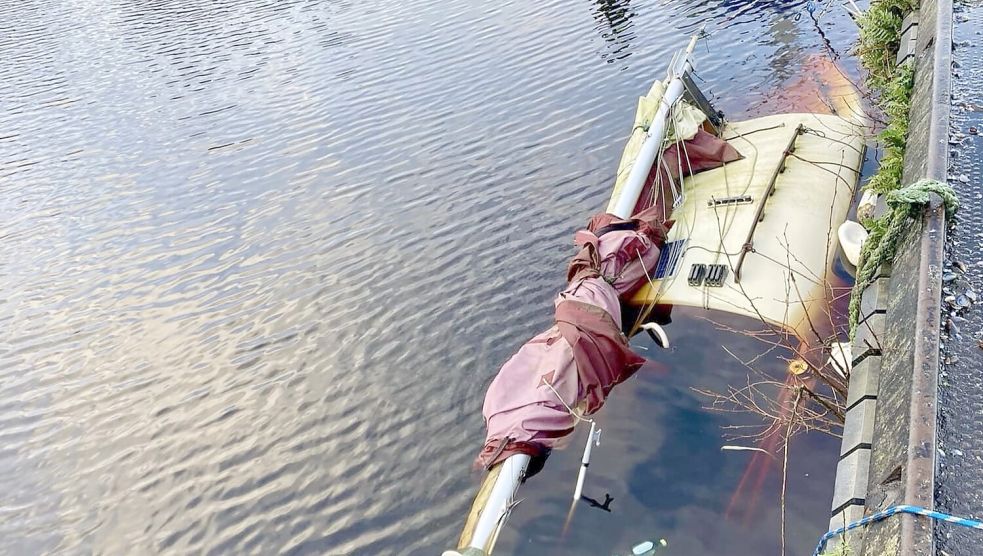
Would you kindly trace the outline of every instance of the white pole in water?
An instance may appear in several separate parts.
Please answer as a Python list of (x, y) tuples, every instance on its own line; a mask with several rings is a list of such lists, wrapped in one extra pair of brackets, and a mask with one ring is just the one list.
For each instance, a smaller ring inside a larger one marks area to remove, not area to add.
[(652, 120), (645, 140), (632, 166), (629, 176), (616, 196), (611, 199), (606, 211), (622, 219), (630, 218), (652, 167), (656, 160), (661, 154), (672, 106), (682, 97), (684, 90), (683, 75), (692, 68), (691, 57), (699, 35), (694, 35), (681, 58), (674, 66), (669, 68), (669, 81), (656, 114)]
[(591, 421), (591, 424), (588, 439), (583, 453), (582, 462), (573, 496), (575, 502), (581, 498), (587, 470), (589, 465), (593, 447), (599, 438), (599, 431), (596, 431), (596, 422)]
[(500, 530), (512, 508), (513, 498), (524, 477), (531, 458), (525, 454), (514, 454), (501, 463), (502, 467), (473, 532), (469, 547), (478, 549), (485, 553), (490, 553)]

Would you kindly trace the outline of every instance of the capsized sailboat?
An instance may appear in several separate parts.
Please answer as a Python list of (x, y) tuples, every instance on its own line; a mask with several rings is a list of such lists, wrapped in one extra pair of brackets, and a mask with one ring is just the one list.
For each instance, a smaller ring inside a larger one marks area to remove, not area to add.
[[(582, 422), (594, 428), (591, 416), (602, 407), (614, 386), (628, 378), (646, 361), (629, 349), (629, 335), (647, 329), (661, 346), (669, 341), (659, 324), (673, 305), (693, 306), (752, 316), (801, 337), (826, 302), (825, 275), (837, 254), (834, 227), (846, 219), (863, 163), (865, 121), (856, 91), (847, 83), (829, 93), (833, 114), (811, 113), (784, 114), (728, 123), (709, 104), (690, 78), (696, 35), (671, 61), (667, 76), (640, 99), (633, 130), (620, 163), (610, 204), (574, 236), (578, 250), (568, 267), (566, 288), (556, 297), (554, 324), (527, 342), (503, 366), (487, 390), (483, 410), (488, 434), (476, 461), (488, 470), (468, 515), (456, 550), (445, 551), (444, 556), (488, 556), (514, 505), (515, 493), (523, 481), (541, 469), (552, 448)], [(584, 469), (589, 459), (590, 441), (584, 457)]]

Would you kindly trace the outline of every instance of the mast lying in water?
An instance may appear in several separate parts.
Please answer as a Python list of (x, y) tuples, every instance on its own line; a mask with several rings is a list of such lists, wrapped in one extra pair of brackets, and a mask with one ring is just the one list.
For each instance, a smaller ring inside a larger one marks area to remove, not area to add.
[(677, 54), (669, 68), (664, 92), (657, 111), (651, 122), (643, 144), (633, 164), (627, 181), (621, 187), (616, 188), (607, 207), (607, 212), (621, 218), (631, 217), (654, 164), (663, 151), (673, 106), (681, 100), (685, 91), (684, 75), (692, 69), (691, 58), (699, 35), (694, 35), (685, 50)]
[[(631, 375), (644, 360), (631, 354), (621, 330), (621, 295), (628, 296), (648, 281), (648, 274), (654, 269), (666, 231), (662, 226), (665, 217), (633, 214), (655, 163), (663, 152), (674, 107), (685, 93), (684, 75), (693, 68), (691, 59), (698, 36), (693, 36), (687, 47), (676, 55), (668, 70), (664, 92), (626, 182), (616, 187), (605, 214), (595, 216), (588, 230), (578, 233), (577, 242), (583, 249), (571, 264), (568, 276), (571, 285), (557, 299), (557, 326), (537, 337), (506, 363), (496, 379), (496, 383), (513, 368), (528, 362), (520, 371), (534, 380), (542, 365), (556, 363), (557, 352), (533, 353), (537, 347), (529, 345), (543, 339), (543, 344), (561, 338), (571, 344), (567, 368), (572, 366), (573, 386), (556, 376), (562, 373), (547, 368), (536, 390), (544, 391), (569, 419), (568, 428), (548, 431), (536, 449), (537, 440), (515, 442), (508, 436), (488, 441), (478, 461), (490, 461), (489, 470), (474, 501), (456, 550), (445, 551), (443, 556), (487, 556), (491, 553), (501, 530), (515, 504), (515, 495), (535, 459), (544, 459), (557, 439), (572, 432), (574, 426), (599, 408), (611, 387)], [(589, 337), (591, 343), (598, 344), (598, 338), (611, 344), (606, 351), (584, 354), (577, 337), (578, 333)], [(580, 368), (591, 355), (607, 368), (600, 371)], [(493, 382), (486, 397), (485, 412), (490, 435), (493, 424), (487, 410), (497, 384)], [(549, 415), (526, 418), (521, 424), (538, 423), (553, 427)], [(607, 260), (619, 259), (620, 269), (611, 269), (603, 266)], [(613, 285), (606, 282), (604, 276), (620, 276)], [(560, 321), (577, 329), (572, 332), (563, 328)], [(529, 398), (524, 392), (515, 392), (515, 398)], [(496, 459), (503, 453), (512, 452), (500, 462)], [(526, 379), (527, 388), (535, 381)], [(505, 413), (515, 412), (511, 406)], [(577, 485), (582, 488), (582, 476)]]
[[(835, 236), (830, 230), (846, 218), (863, 159), (865, 119), (852, 86), (832, 99), (833, 114), (810, 112), (777, 115), (724, 124), (695, 88), (688, 76), (698, 35), (671, 62), (665, 81), (656, 82), (639, 103), (632, 133), (621, 159), (610, 203), (574, 236), (579, 250), (567, 269), (568, 287), (557, 296), (554, 325), (522, 346), (503, 366), (487, 390), (483, 410), (488, 433), (477, 462), (489, 470), (474, 501), (457, 547), (444, 556), (489, 556), (514, 505), (520, 483), (540, 469), (553, 446), (601, 408), (612, 387), (632, 376), (644, 360), (631, 351), (623, 330), (636, 330), (642, 325), (673, 306), (690, 306), (748, 316), (801, 335), (803, 326), (826, 298), (825, 275), (836, 256)], [(644, 326), (664, 348), (669, 341), (656, 324)], [(633, 326), (623, 326), (622, 307), (638, 312)], [(590, 456), (590, 446), (585, 450), (582, 471)], [(582, 476), (577, 478), (577, 491), (583, 487)]]

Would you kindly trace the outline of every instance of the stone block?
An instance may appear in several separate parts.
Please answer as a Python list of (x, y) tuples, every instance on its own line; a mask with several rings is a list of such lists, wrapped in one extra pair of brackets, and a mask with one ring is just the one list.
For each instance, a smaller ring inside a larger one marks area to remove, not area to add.
[(920, 11), (916, 10), (909, 13), (903, 20), (900, 30), (905, 33), (910, 27), (919, 25), (920, 16), (919, 12)]
[(859, 400), (870, 399), (876, 399), (878, 392), (878, 383), (881, 364), (881, 357), (875, 356), (871, 356), (866, 358), (854, 367), (851, 372), (846, 405), (847, 409), (853, 407)]
[(846, 526), (864, 517), (864, 505), (850, 505), (848, 506), (831, 517), (828, 531), (832, 531)]
[(913, 12), (906, 17), (903, 21), (901, 29), (901, 37), (899, 43), (899, 47), (896, 59), (896, 64), (900, 65), (906, 61), (914, 58), (917, 40), (918, 26), (918, 12)]
[(888, 275), (875, 280), (871, 285), (866, 288), (861, 296), (861, 303), (859, 317), (861, 323), (873, 314), (881, 313), (885, 313), (888, 305), (890, 281)]
[(858, 324), (853, 343), (852, 352), (854, 366), (861, 362), (869, 356), (880, 355), (882, 348), (882, 339), (884, 336), (884, 326), (886, 314), (882, 313), (873, 313), (866, 319)]
[[(828, 530), (831, 531), (844, 527), (864, 517), (864, 509), (863, 505), (850, 505), (845, 508), (831, 517)], [(850, 547), (848, 554), (858, 554), (861, 547), (863, 528), (859, 528), (829, 540), (826, 548), (825, 553), (834, 553), (844, 541), (848, 543)]]
[[(840, 453), (841, 457), (861, 449), (870, 449), (872, 443), (874, 422), (877, 400), (863, 400), (851, 409), (847, 411), (843, 431)], [(866, 484), (867, 480), (865, 476), (862, 481)]]
[(870, 449), (857, 449), (838, 462), (834, 488), (834, 492), (831, 509), (835, 513), (852, 504), (864, 505), (867, 487), (870, 459)]

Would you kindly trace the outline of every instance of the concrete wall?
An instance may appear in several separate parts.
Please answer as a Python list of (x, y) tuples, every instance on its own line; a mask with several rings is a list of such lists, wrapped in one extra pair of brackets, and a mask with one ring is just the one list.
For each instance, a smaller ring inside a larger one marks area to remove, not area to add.
[[(937, 198), (921, 219), (913, 220), (892, 268), (883, 270), (877, 281), (864, 291), (860, 323), (853, 348), (854, 356), (843, 441), (832, 505), (831, 530), (899, 503), (934, 508), (942, 251), (945, 235), (944, 215)], [(924, 178), (946, 180), (952, 0), (925, 0), (921, 3), (914, 55), (916, 67), (903, 183), (910, 184)], [(934, 555), (933, 524), (928, 520), (902, 514), (871, 525), (845, 537), (855, 554), (876, 556), (897, 555)]]

